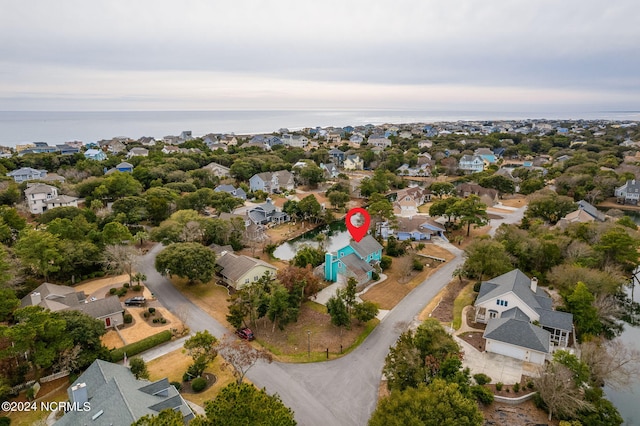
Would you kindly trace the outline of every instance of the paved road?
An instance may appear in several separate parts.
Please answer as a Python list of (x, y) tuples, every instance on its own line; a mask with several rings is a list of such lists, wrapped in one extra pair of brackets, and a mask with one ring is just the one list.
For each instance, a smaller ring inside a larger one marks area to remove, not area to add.
[[(297, 422), (303, 426), (350, 425), (358, 426), (366, 424), (376, 404), (382, 368), (389, 348), (405, 328), (450, 280), (454, 270), (464, 262), (460, 253), (455, 258), (439, 269), (410, 293), (383, 319), (379, 325), (357, 349), (342, 358), (326, 362), (306, 364), (264, 363), (256, 365), (246, 376), (259, 387), (264, 387), (271, 393), (278, 393), (285, 404), (293, 409)], [(162, 247), (158, 245), (143, 257), (139, 268), (147, 277), (148, 286), (168, 309), (174, 313), (187, 308), (188, 312), (187, 324), (194, 331), (207, 329), (218, 337), (230, 332), (182, 295), (168, 280), (155, 271), (154, 265), (155, 257)], [(514, 223), (521, 220), (524, 209), (520, 209), (502, 219), (490, 221), (494, 231), (501, 223)]]

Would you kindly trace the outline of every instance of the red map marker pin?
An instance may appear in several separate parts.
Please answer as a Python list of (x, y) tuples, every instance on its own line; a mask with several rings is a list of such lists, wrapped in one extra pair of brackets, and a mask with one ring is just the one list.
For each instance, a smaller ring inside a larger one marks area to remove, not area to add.
[[(353, 238), (356, 242), (360, 242), (367, 233), (368, 229), (369, 229), (370, 219), (369, 213), (363, 208), (357, 208), (350, 209), (345, 218), (346, 226), (349, 232)], [(351, 218), (358, 213), (362, 215), (364, 222), (361, 226), (356, 226), (351, 222)]]

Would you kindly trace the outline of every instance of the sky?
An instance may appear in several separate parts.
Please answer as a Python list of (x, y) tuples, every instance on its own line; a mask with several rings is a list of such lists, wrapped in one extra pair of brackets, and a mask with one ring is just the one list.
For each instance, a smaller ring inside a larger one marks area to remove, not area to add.
[(274, 109), (393, 109), (487, 111), (640, 111), (640, 10), (636, 0), (482, 0), (315, 0), (124, 0), (0, 0), (0, 110), (60, 111)]

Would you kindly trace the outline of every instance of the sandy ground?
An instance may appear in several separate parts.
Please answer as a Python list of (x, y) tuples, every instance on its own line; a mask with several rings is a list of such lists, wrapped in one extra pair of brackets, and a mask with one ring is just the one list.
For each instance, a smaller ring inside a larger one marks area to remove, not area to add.
[[(184, 330), (184, 326), (181, 321), (165, 308), (160, 306), (158, 302), (152, 302), (146, 307), (127, 307), (126, 311), (130, 313), (133, 317), (133, 323), (119, 329), (121, 335), (126, 342), (123, 342), (119, 335), (113, 330), (109, 330), (102, 338), (103, 344), (109, 348), (118, 348), (165, 330), (177, 329), (179, 333)], [(143, 313), (151, 306), (156, 307), (156, 313), (147, 320), (143, 317)], [(153, 324), (152, 319), (162, 317), (167, 320), (166, 324)]]
[[(125, 312), (129, 312), (133, 317), (133, 323), (119, 328), (120, 335), (115, 331), (111, 329), (102, 337), (102, 341), (105, 346), (109, 348), (118, 348), (162, 331), (170, 329), (176, 329), (181, 333), (184, 329), (184, 324), (174, 315), (162, 306), (158, 301), (154, 300), (150, 291), (144, 286), (142, 294), (149, 300), (146, 307), (125, 307)], [(129, 276), (124, 274), (84, 282), (74, 287), (80, 291), (84, 291), (89, 297), (104, 298), (109, 292), (109, 288), (119, 288), (125, 283), (129, 283)], [(143, 316), (143, 312), (147, 310), (150, 306), (156, 308), (157, 313), (147, 320)], [(152, 319), (162, 317), (167, 320), (166, 324), (153, 324)], [(130, 291), (128, 294), (120, 298), (121, 301), (129, 297), (140, 294)]]
[(129, 283), (129, 277), (126, 273), (122, 275), (114, 276), (110, 276), (103, 278), (86, 281), (75, 286), (74, 288), (78, 291), (84, 291), (88, 296), (92, 295), (100, 290), (104, 289), (108, 292), (110, 287), (121, 287), (125, 283)]

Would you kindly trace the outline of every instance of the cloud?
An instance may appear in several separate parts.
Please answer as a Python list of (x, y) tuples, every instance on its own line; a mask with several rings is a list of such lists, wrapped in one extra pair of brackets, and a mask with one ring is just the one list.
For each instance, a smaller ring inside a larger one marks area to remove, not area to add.
[[(638, 42), (640, 35), (635, 2), (628, 0), (607, 3), (591, 0), (550, 1), (462, 0), (452, 2), (399, 0), (310, 2), (289, 0), (262, 2), (242, 0), (232, 2), (212, 1), (49, 1), (25, 0), (18, 2), (4, 2), (0, 25), (0, 78), (0, 108), (11, 109), (8, 100), (31, 106), (40, 97), (53, 104), (56, 98), (98, 109), (105, 105), (142, 105), (171, 102), (185, 105), (230, 104), (251, 107), (251, 102), (320, 105), (343, 103), (344, 94), (355, 103), (376, 100), (384, 108), (386, 96), (395, 103), (417, 103), (416, 93), (449, 91), (449, 98), (480, 105), (496, 99), (485, 94), (499, 92), (546, 94), (549, 104), (584, 93), (582, 100), (602, 104), (629, 103), (629, 96), (640, 92)], [(462, 100), (457, 94), (460, 90), (477, 97)]]

